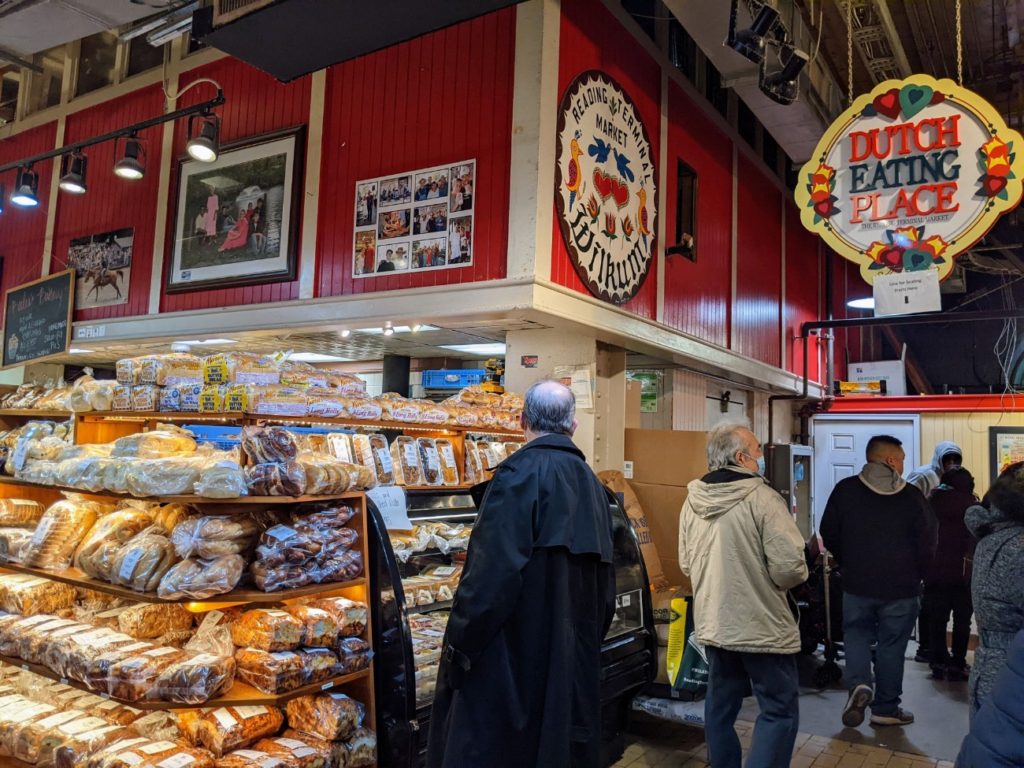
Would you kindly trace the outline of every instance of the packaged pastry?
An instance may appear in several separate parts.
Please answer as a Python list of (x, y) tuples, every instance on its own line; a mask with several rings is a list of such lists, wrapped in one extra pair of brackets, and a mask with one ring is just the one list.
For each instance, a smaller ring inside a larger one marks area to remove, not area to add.
[[(151, 652), (150, 644), (145, 641), (140, 641), (125, 634), (104, 628), (85, 633), (67, 636), (67, 642), (57, 641), (50, 643), (44, 651), (44, 659), (49, 659), (53, 654), (61, 668), (63, 676), (83, 682), (88, 682), (89, 674), (96, 660), (107, 652), (120, 657), (127, 653), (126, 649), (137, 649), (135, 653), (144, 653)], [(98, 690), (104, 690), (102, 686)]]
[(261, 738), (274, 734), (279, 730), (284, 721), (281, 710), (275, 707), (261, 706), (241, 706), (237, 707), (222, 707), (205, 712), (198, 720), (197, 735), (201, 744), (219, 758), (230, 751), (248, 746)]
[(157, 528), (149, 528), (132, 538), (119, 549), (114, 558), (111, 570), (111, 583), (127, 587), (139, 592), (154, 592), (167, 572), (177, 560), (173, 545), (168, 537), (158, 532)]
[(199, 412), (201, 394), (204, 388), (202, 383), (195, 383), (185, 383), (177, 385), (172, 388), (177, 391), (179, 396), (179, 407), (182, 412)]
[(224, 410), (231, 412), (249, 412), (253, 410), (258, 399), (259, 389), (256, 385), (248, 384), (235, 384), (228, 388), (224, 396)]
[(10, 527), (0, 527), (0, 563), (4, 562), (21, 563), (23, 559), (23, 554), (32, 537), (32, 530), (24, 528)]
[[(131, 747), (120, 754), (120, 761), (109, 764), (105, 763), (96, 768), (157, 768), (213, 768), (220, 763), (214, 760), (212, 754), (206, 750), (186, 747), (174, 742), (162, 741)], [(136, 757), (142, 757), (141, 761), (136, 762)]]
[(164, 599), (181, 599), (204, 600), (214, 596), (230, 592), (238, 585), (245, 568), (245, 560), (241, 555), (229, 554), (207, 560), (188, 558), (169, 568), (160, 581), (157, 590), (158, 595)]
[(311, 569), (302, 564), (298, 565), (291, 565), (269, 566), (264, 562), (256, 560), (251, 564), (251, 574), (258, 589), (265, 592), (272, 592), (283, 589), (292, 589), (314, 583)]
[(145, 698), (149, 693), (154, 683), (164, 670), (176, 663), (188, 658), (188, 653), (176, 648), (158, 647), (145, 650), (114, 662), (110, 667), (107, 691), (111, 696), (128, 701), (135, 701)]
[(128, 384), (119, 383), (113, 389), (111, 405), (113, 411), (131, 411), (133, 405), (132, 390), (132, 386)]
[(190, 507), (175, 503), (170, 503), (155, 507), (150, 510), (154, 525), (159, 526), (166, 534), (170, 534), (178, 524), (195, 513)]
[(333, 583), (351, 581), (363, 574), (363, 564), (362, 553), (357, 550), (336, 550), (327, 553), (323, 556), (317, 559), (315, 566), (312, 568), (311, 577), (315, 583)]
[[(303, 389), (274, 385), (263, 388), (257, 401), (250, 411), (256, 414), (280, 416), (307, 416), (307, 394)], [(316, 415), (327, 415), (323, 412)]]
[(197, 496), (208, 498), (236, 498), (247, 494), (247, 485), (245, 472), (234, 458), (210, 462), (202, 467), (193, 488)]
[(181, 407), (180, 393), (177, 388), (171, 387), (163, 387), (160, 391), (157, 410), (164, 412), (179, 412)]
[(327, 444), (332, 455), (339, 460), (351, 463), (355, 463), (359, 461), (355, 456), (352, 447), (350, 436), (345, 433), (335, 432), (327, 435)]
[(52, 712), (52, 707), (50, 712), (42, 717), (29, 718), (11, 730), (9, 742), (13, 756), (30, 764), (51, 766), (55, 764), (54, 752), (60, 744), (78, 734), (86, 733), (97, 728), (105, 727), (109, 724), (104, 720), (77, 710), (65, 712)]
[(337, 672), (339, 665), (338, 657), (331, 651), (325, 648), (303, 648), (298, 651), (301, 660), (303, 672), (303, 684), (309, 684), (322, 682), (334, 676)]
[[(376, 764), (377, 758), (377, 741), (376, 734), (368, 728), (360, 727), (353, 732), (343, 743), (347, 756), (346, 768), (367, 768)], [(337, 764), (342, 764), (340, 759)]]
[(304, 684), (303, 658), (295, 651), (268, 652), (253, 648), (240, 648), (234, 653), (238, 677), (264, 693), (272, 694), (290, 691)]
[(361, 635), (366, 628), (367, 618), (367, 609), (365, 604), (342, 597), (328, 597), (308, 602), (310, 606), (323, 609), (333, 617), (338, 626), (340, 637), (353, 637)]
[(54, 582), (41, 577), (16, 574), (0, 576), (0, 608), (11, 613), (32, 616), (38, 614), (50, 614), (67, 609), (75, 602), (75, 591), (73, 587), (59, 582)]
[(416, 401), (407, 399), (394, 393), (385, 393), (376, 399), (382, 410), (382, 419), (386, 421), (393, 421), (410, 423), (419, 421), (422, 406)]
[(294, 435), (282, 427), (258, 427), (248, 426), (243, 428), (241, 441), (243, 450), (253, 464), (268, 463), (281, 463), (294, 460), (298, 454), (298, 448)]
[(285, 765), (289, 768), (324, 768), (330, 765), (330, 750), (318, 745), (314, 745), (308, 740), (283, 737), (264, 738), (254, 745), (254, 749), (284, 760)]
[(55, 617), (50, 620), (36, 624), (22, 631), (18, 640), (16, 651), (12, 654), (30, 663), (41, 663), (45, 648), (49, 641), (50, 634), (58, 630), (71, 626), (86, 627), (72, 619), (57, 618)]
[(208, 356), (202, 363), (205, 384), (244, 384), (271, 385), (280, 383), (280, 374), (273, 358), (244, 352), (233, 352)]
[(214, 384), (204, 386), (200, 394), (199, 403), (199, 412), (204, 413), (219, 413), (225, 411), (225, 399), (227, 386)]
[(436, 439), (435, 444), (437, 452), (440, 470), (441, 480), (442, 484), (446, 486), (454, 486), (459, 484), (459, 478), (458, 463), (455, 455), (453, 443), (447, 439)]
[(92, 528), (75, 551), (74, 565), (91, 577), (105, 581), (110, 581), (112, 563), (117, 552), (124, 543), (150, 525), (152, 520), (149, 514), (141, 510), (129, 508), (115, 511), (101, 517)]
[(54, 768), (79, 768), (84, 765), (89, 755), (96, 751), (116, 742), (137, 736), (137, 732), (129, 727), (108, 723), (104, 720), (104, 724), (100, 726), (64, 739), (54, 752)]
[(522, 447), (521, 443), (508, 441), (504, 443), (505, 450), (506, 452), (506, 456), (510, 456)]
[(138, 360), (139, 371), (138, 378), (141, 384), (154, 384), (168, 387), (180, 384), (201, 382), (203, 377), (202, 362), (198, 357), (185, 353), (171, 353), (145, 356)]
[(303, 627), (301, 622), (286, 611), (273, 609), (254, 609), (245, 612), (231, 627), (232, 640), (237, 646), (254, 648), (270, 652), (292, 650), (298, 647), (302, 639)]
[(300, 641), (300, 645), (307, 647), (314, 647), (331, 648), (335, 643), (338, 636), (338, 626), (331, 615), (322, 609), (304, 605), (292, 605), (285, 608), (287, 612), (301, 623), (302, 627)]
[(363, 724), (365, 717), (365, 708), (363, 704), (342, 693), (321, 693), (312, 695), (300, 696), (288, 701), (286, 707), (289, 728), (313, 735), (328, 741), (344, 740)]
[(251, 549), (259, 532), (259, 526), (250, 517), (242, 515), (230, 516), (205, 516), (184, 520), (175, 527), (170, 537), (180, 558), (194, 557), (208, 559), (231, 554), (243, 554)]
[(343, 528), (355, 515), (355, 509), (341, 502), (325, 506), (304, 506), (292, 511), (291, 518), (294, 524), (306, 526), (315, 529), (328, 529)]
[(141, 412), (156, 411), (159, 402), (160, 388), (157, 386), (149, 384), (140, 384), (132, 386), (131, 391), (131, 410)]
[(272, 567), (288, 564), (300, 565), (311, 558), (328, 557), (340, 554), (340, 551), (352, 546), (358, 538), (358, 532), (352, 528), (342, 527), (330, 527), (309, 522), (300, 519), (291, 526), (280, 524), (267, 529), (260, 537), (260, 543), (256, 550), (257, 562)]
[(69, 498), (61, 500), (50, 506), (40, 519), (32, 538), (22, 554), (26, 565), (48, 569), (63, 570), (70, 566), (75, 549), (95, 522), (99, 513), (105, 509), (104, 505), (82, 500)]
[(174, 710), (146, 712), (145, 714), (133, 723), (133, 727), (141, 734), (152, 741), (170, 740), (175, 742), (183, 739)]
[(155, 603), (138, 603), (118, 610), (117, 620), (120, 631), (139, 639), (153, 639), (174, 631), (189, 631), (193, 625), (193, 615), (183, 605)]
[(44, 506), (37, 500), (13, 499), (0, 499), (0, 526), (13, 526), (33, 524), (38, 523), (44, 512)]
[(147, 695), (149, 699), (189, 704), (201, 704), (218, 696), (229, 689), (233, 683), (236, 669), (235, 659), (231, 656), (203, 653), (194, 655), (171, 664), (162, 670)]
[(421, 472), (425, 484), (436, 486), (442, 484), (441, 467), (436, 442), (431, 438), (421, 437), (416, 439), (416, 443), (419, 454)]
[(145, 458), (150, 459), (195, 453), (197, 446), (195, 440), (182, 430), (171, 431), (156, 430), (147, 432), (136, 433), (119, 438), (112, 443), (111, 457)]
[(419, 450), (415, 438), (402, 435), (396, 438), (390, 449), (394, 467), (395, 481), (398, 485), (413, 486), (419, 486), (424, 484), (420, 463)]
[(326, 454), (300, 453), (296, 461), (302, 468), (305, 476), (305, 493), (311, 495), (333, 495), (346, 493), (352, 487), (352, 476), (350, 470), (354, 469), (353, 465), (338, 460)]
[(367, 641), (354, 637), (340, 639), (336, 647), (337, 653), (337, 673), (343, 675), (353, 674), (369, 667), (373, 654), (371, 647)]
[(376, 401), (363, 396), (351, 396), (347, 402), (347, 409), (350, 417), (357, 420), (370, 421), (376, 421), (381, 419), (383, 415), (383, 410), (380, 404)]
[(137, 363), (135, 358), (126, 358), (117, 360), (115, 368), (117, 382), (130, 385), (139, 383), (139, 375), (141, 371), (141, 367)]
[(240, 749), (230, 752), (217, 760), (218, 768), (290, 768), (283, 758), (255, 749)]
[(126, 726), (131, 725), (146, 714), (140, 710), (113, 700), (100, 698), (97, 702), (93, 703), (84, 710), (89, 714), (100, 717), (114, 724)]
[(247, 489), (249, 494), (255, 496), (300, 496), (305, 493), (306, 485), (306, 478), (303, 466), (293, 461), (286, 463), (261, 463), (245, 467)]

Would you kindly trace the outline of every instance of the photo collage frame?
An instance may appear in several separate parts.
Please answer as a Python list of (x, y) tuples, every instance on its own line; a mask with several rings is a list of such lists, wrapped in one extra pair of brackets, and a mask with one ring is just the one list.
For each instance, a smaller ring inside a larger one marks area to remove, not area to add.
[(472, 265), (475, 203), (475, 160), (466, 160), (441, 166), (357, 181), (355, 189), (353, 259), (353, 276), (359, 278), (381, 276), (391, 272), (413, 272), (466, 267)]

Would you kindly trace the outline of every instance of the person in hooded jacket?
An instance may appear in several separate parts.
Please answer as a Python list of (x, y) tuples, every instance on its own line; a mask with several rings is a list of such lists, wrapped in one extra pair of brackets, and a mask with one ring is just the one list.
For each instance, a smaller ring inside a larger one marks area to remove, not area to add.
[[(866, 450), (867, 462), (860, 473), (837, 483), (828, 500), (818, 529), (826, 547), (838, 562), (843, 584), (843, 625), (846, 668), (844, 679), (850, 692), (841, 720), (849, 728), (863, 723), (866, 706), (870, 705), (872, 725), (906, 725), (914, 722), (913, 714), (900, 707), (906, 648), (918, 614), (922, 580), (935, 552), (936, 528), (934, 517), (923, 494), (902, 479), (905, 455), (901, 442), (893, 436), (880, 435), (870, 438)], [(874, 689), (872, 685), (872, 646), (876, 646), (874, 660)]]
[(546, 381), (533, 385), (525, 395), (522, 422), (528, 443), (499, 465), (484, 492), (468, 549), (467, 560), (447, 625), (431, 715), (426, 765), (430, 768), (518, 768), (522, 766), (589, 768), (600, 764), (601, 730), (601, 644), (615, 613), (611, 498), (570, 438), (575, 429), (573, 392), (559, 383)]
[(705, 706), (705, 732), (711, 764), (718, 768), (739, 768), (743, 754), (734, 726), (743, 699), (751, 686), (760, 706), (747, 761), (747, 768), (767, 768), (789, 764), (798, 729), (799, 718), (796, 655), (800, 649), (799, 627), (788, 602), (787, 590), (804, 582), (808, 575), (803, 539), (783, 499), (763, 478), (764, 460), (759, 441), (744, 423), (719, 424), (707, 434), (708, 475), (687, 484), (688, 494), (680, 515), (679, 558), (680, 569), (692, 580), (694, 629), (697, 640), (705, 646), (710, 667)]
[(970, 730), (963, 742), (956, 763), (956, 768), (1018, 768), (1024, 764), (1024, 629), (1017, 634), (1009, 647), (1005, 666), (990, 695), (972, 719)]
[[(939, 486), (930, 493), (929, 502), (936, 519), (938, 528), (936, 553), (925, 575), (923, 605), (927, 611), (929, 623), (928, 645), (932, 652), (931, 667), (934, 678), (955, 681), (965, 681), (970, 670), (965, 661), (971, 628), (970, 564), (974, 541), (965, 524), (965, 512), (978, 501), (974, 493), (974, 478), (966, 468), (956, 467), (944, 473)], [(953, 617), (952, 656), (946, 646), (946, 629), (951, 612)]]
[(966, 525), (977, 540), (973, 560), (971, 591), (979, 637), (968, 685), (970, 712), (973, 717), (989, 695), (1003, 670), (1011, 640), (1024, 626), (1024, 461), (1006, 467), (992, 485), (982, 505), (970, 507), (965, 514)]

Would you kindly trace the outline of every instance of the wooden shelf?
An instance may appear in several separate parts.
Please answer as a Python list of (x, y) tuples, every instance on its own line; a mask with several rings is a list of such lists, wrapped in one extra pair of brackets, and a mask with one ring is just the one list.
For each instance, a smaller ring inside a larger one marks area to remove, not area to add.
[(73, 412), (67, 411), (44, 409), (0, 409), (0, 418), (7, 417), (25, 417), (43, 419), (67, 419), (73, 416)]
[(280, 603), (290, 599), (325, 594), (333, 591), (366, 586), (366, 580), (364, 576), (350, 581), (314, 584), (271, 592), (242, 588), (201, 600), (195, 600), (191, 598), (171, 599), (160, 598), (156, 593), (137, 592), (131, 589), (92, 578), (77, 568), (53, 571), (0, 561), (0, 570), (27, 574), (112, 595), (137, 602), (156, 603), (249, 604)]
[(366, 678), (371, 674), (372, 666), (353, 674), (331, 678), (323, 682), (302, 686), (287, 692), (276, 694), (266, 694), (251, 686), (237, 679), (229, 690), (220, 697), (198, 704), (189, 704), (161, 701), (130, 701), (98, 692), (77, 681), (61, 677), (45, 666), (36, 664), (29, 664), (18, 658), (0, 655), (0, 663), (7, 664), (94, 694), (142, 710), (193, 709), (200, 707), (243, 706), (257, 705), (276, 706), (296, 697), (334, 688)]
[(96, 491), (65, 486), (40, 484), (0, 474), (0, 483), (53, 491), (63, 493), (71, 493), (122, 499), (130, 499), (163, 503), (171, 502), (199, 506), (210, 505), (227, 506), (231, 505), (249, 507), (256, 505), (277, 505), (357, 499), (362, 497), (363, 491), (356, 491), (340, 494), (321, 496), (243, 496), (232, 498), (210, 498), (192, 495), (149, 497), (142, 497), (102, 490)]
[(407, 607), (407, 613), (412, 614), (425, 614), (445, 610), (450, 610), (454, 600), (447, 600), (445, 601), (438, 601), (425, 605), (419, 605), (412, 607)]

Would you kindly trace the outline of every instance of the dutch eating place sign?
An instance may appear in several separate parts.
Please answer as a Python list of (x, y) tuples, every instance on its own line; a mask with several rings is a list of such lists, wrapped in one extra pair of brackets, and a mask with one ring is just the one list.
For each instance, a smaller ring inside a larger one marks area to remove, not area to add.
[(624, 304), (636, 295), (650, 271), (655, 244), (657, 193), (654, 179), (655, 169), (649, 136), (633, 101), (609, 75), (592, 69), (579, 74), (566, 89), (559, 112), (555, 200), (562, 237), (578, 275), (595, 296), (616, 304)]
[(982, 98), (948, 80), (915, 75), (904, 80), (888, 80), (857, 100), (826, 131), (810, 160), (802, 167), (795, 194), (804, 227), (819, 234), (837, 253), (859, 264), (863, 278), (871, 284), (877, 275), (936, 269), (940, 280), (950, 275), (956, 257), (984, 236), (1003, 213), (1016, 207), (1021, 198), (1024, 159), (1018, 155), (1024, 143), (1020, 134), (1008, 127), (996, 109)]

